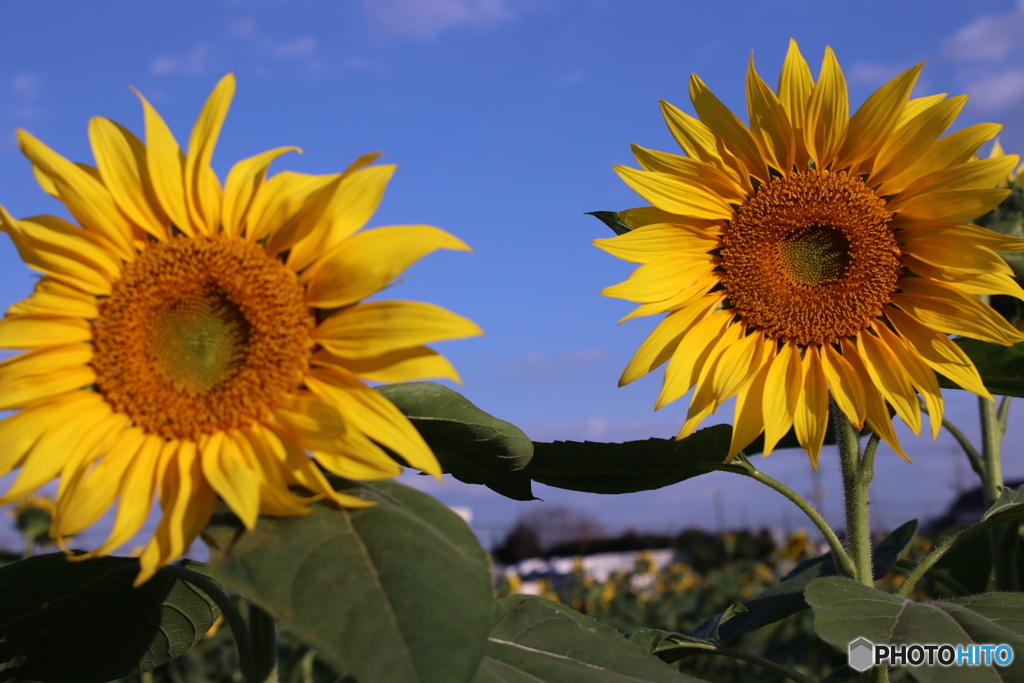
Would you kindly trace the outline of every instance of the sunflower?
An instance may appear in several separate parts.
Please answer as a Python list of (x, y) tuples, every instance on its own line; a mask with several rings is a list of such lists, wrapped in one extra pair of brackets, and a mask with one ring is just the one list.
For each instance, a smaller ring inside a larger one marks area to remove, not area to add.
[(0, 323), (0, 347), (28, 350), (0, 364), (0, 409), (19, 411), (0, 422), (0, 474), (21, 470), (0, 504), (18, 499), (60, 476), (51, 534), (58, 540), (89, 527), (118, 502), (110, 538), (81, 559), (112, 552), (140, 530), (157, 496), (163, 515), (140, 556), (139, 584), (186, 550), (209, 519), (219, 496), (250, 530), (260, 515), (303, 515), (311, 502), (326, 498), (348, 508), (368, 505), (361, 499), (333, 490), (320, 469), (357, 481), (397, 476), (401, 469), (385, 448), (427, 473), (440, 475), (440, 465), (409, 420), (364, 381), (404, 381), (433, 377), (459, 378), (449, 362), (423, 344), (482, 333), (476, 324), (439, 307), (415, 301), (363, 300), (384, 288), (416, 260), (438, 249), (470, 251), (464, 243), (434, 226), (410, 225), (361, 230), (379, 203), (394, 166), (371, 164), (380, 154), (367, 154), (338, 174), (267, 173), (271, 161), (294, 148), (283, 146), (235, 163), (222, 186), (209, 163), (236, 85), (230, 74), (219, 81), (197, 119), (184, 155), (164, 121), (144, 98), (145, 143), (115, 121), (93, 117), (88, 130), (97, 165), (73, 164), (22, 130), (17, 138), (43, 189), (65, 205), (75, 224), (51, 215), (16, 220), (0, 207), (0, 224), (28, 265), (44, 274), (32, 295), (11, 307)]
[(1024, 299), (1008, 265), (994, 252), (1024, 249), (1024, 241), (965, 223), (997, 206), (1009, 191), (997, 187), (1017, 164), (1017, 155), (980, 160), (975, 151), (999, 131), (997, 124), (977, 124), (941, 138), (966, 101), (966, 96), (909, 98), (922, 65), (911, 68), (880, 88), (850, 117), (844, 74), (828, 47), (816, 82), (796, 44), (791, 40), (775, 92), (758, 76), (751, 56), (746, 85), (750, 126), (729, 111), (694, 73), (689, 92), (698, 119), (663, 101), (662, 112), (685, 157), (632, 146), (641, 169), (615, 167), (624, 181), (652, 205), (624, 211), (620, 216), (633, 230), (612, 238), (595, 240), (597, 247), (639, 266), (625, 282), (604, 289), (602, 294), (641, 303), (627, 318), (668, 313), (638, 349), (621, 376), (620, 387), (668, 363), (656, 410), (694, 389), (679, 439), (687, 436), (724, 401), (736, 396), (730, 459), (764, 432), (766, 456), (792, 427), (815, 467), (829, 418), (829, 395), (856, 427), (868, 426), (905, 458), (891, 423), (887, 403), (916, 434), (922, 422), (919, 394), (926, 406), (934, 439), (941, 424), (943, 407), (936, 371), (977, 395), (992, 399), (971, 360), (948, 338), (951, 333), (1009, 346), (1024, 337), (975, 295), (1004, 294)]

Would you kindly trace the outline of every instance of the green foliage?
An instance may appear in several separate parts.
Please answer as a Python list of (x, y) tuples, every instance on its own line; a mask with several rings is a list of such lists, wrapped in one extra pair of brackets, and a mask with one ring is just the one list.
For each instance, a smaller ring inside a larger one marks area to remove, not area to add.
[[(814, 610), (816, 632), (820, 637), (842, 649), (858, 637), (864, 637), (876, 644), (944, 643), (957, 644), (1008, 644), (1017, 652), (1024, 652), (1024, 593), (993, 593), (920, 603), (875, 589), (845, 578), (829, 577), (814, 582), (806, 589), (806, 598)], [(1009, 667), (961, 667), (955, 670), (959, 681), (1019, 681), (1024, 674), (1024, 659), (1017, 657)], [(949, 680), (950, 669), (922, 666), (913, 668), (914, 677), (923, 682)]]
[[(1006, 396), (1024, 397), (1024, 342), (1011, 346), (1005, 346), (961, 337), (953, 340), (975, 364), (987, 389), (994, 394)], [(939, 374), (940, 386), (947, 388), (960, 389), (961, 387)]]
[(634, 229), (620, 219), (618, 212), (608, 211), (596, 211), (594, 212), (587, 212), (587, 215), (591, 215), (596, 217), (618, 235), (624, 234)]
[[(754, 597), (742, 603), (743, 610), (739, 613), (732, 608), (716, 615), (689, 633), (689, 635), (719, 643), (738, 635), (752, 631), (779, 620), (808, 607), (804, 597), (804, 590), (812, 582), (822, 577), (838, 575), (830, 552), (802, 562), (778, 584), (763, 591)], [(905, 554), (916, 533), (918, 524), (915, 519), (898, 528), (879, 544), (872, 554), (872, 572), (877, 581), (885, 576), (900, 557)]]
[(580, 681), (591, 683), (675, 683), (700, 680), (680, 673), (621, 636), (617, 631), (558, 603), (538, 597), (514, 595), (498, 601), (494, 606), (494, 626), (488, 641), (487, 655), (472, 683), (576, 683)]
[(712, 471), (729, 471), (740, 473), (754, 469), (742, 454), (728, 464), (723, 462), (728, 452), (731, 427), (724, 424), (702, 429), (684, 440), (652, 439), (622, 443), (560, 442), (534, 444), (535, 450), (530, 469), (531, 476), (538, 482), (559, 488), (605, 494), (627, 493), (664, 487)]
[(490, 625), (491, 591), (487, 558), (464, 521), (432, 497), (393, 482), (382, 482), (345, 491), (376, 503), (373, 507), (354, 510), (339, 509), (323, 504), (314, 505), (307, 516), (283, 519), (262, 517), (254, 531), (242, 533), (233, 516), (215, 520), (207, 530), (211, 553), (210, 569), (220, 582), (261, 606), (286, 629), (316, 650), (341, 673), (350, 673), (366, 683), (446, 683), (469, 680), (483, 654)]
[(438, 384), (429, 382), (415, 382), (377, 387), (379, 391), (398, 407), (416, 427), (434, 452), (444, 471), (465, 483), (482, 484), (502, 495), (515, 500), (533, 500), (531, 479), (526, 469), (535, 451), (532, 442), (518, 427), (483, 412), (458, 393)]
[(47, 683), (99, 683), (137, 673), (148, 671), (185, 653), (212, 627), (220, 612), (209, 596), (163, 569), (139, 588), (131, 586), (140, 568), (136, 558), (107, 557), (72, 563), (62, 553), (34, 556), (0, 568), (0, 663), (23, 657), (21, 663), (0, 671), (0, 680), (38, 680)]

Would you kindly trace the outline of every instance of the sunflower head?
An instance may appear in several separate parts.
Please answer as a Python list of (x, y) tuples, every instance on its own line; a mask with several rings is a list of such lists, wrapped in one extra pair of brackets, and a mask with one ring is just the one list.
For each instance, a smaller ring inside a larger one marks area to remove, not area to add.
[(7, 513), (14, 518), (15, 527), (25, 538), (28, 544), (44, 544), (50, 542), (50, 529), (55, 509), (54, 500), (47, 496), (29, 495), (16, 502)]
[(394, 166), (372, 164), (380, 154), (365, 154), (340, 173), (313, 175), (285, 171), (268, 176), (269, 164), (294, 148), (275, 148), (235, 163), (222, 183), (209, 163), (236, 84), (230, 74), (219, 82), (201, 112), (183, 152), (157, 111), (140, 95), (145, 119), (144, 140), (108, 119), (93, 118), (88, 128), (96, 165), (69, 162), (24, 130), (17, 137), (43, 189), (63, 204), (72, 220), (40, 215), (16, 220), (0, 206), (0, 223), (27, 264), (44, 275), (31, 296), (11, 307), (0, 323), (0, 347), (26, 350), (0, 364), (0, 410), (19, 411), (0, 422), (0, 440), (7, 446), (0, 473), (21, 470), (0, 504), (21, 498), (55, 477), (61, 478), (51, 526), (58, 541), (91, 525), (116, 503), (118, 512), (108, 541), (82, 559), (120, 547), (140, 529), (156, 497), (164, 514), (141, 556), (140, 582), (189, 548), (221, 497), (249, 529), (260, 514), (299, 515), (314, 501), (325, 498), (344, 506), (365, 506), (364, 500), (333, 490), (321, 470), (358, 481), (394, 477), (401, 469), (385, 448), (427, 473), (441, 474), (437, 460), (407, 418), (365, 382), (459, 377), (449, 363), (425, 344), (481, 333), (473, 322), (432, 304), (387, 300), (366, 301), (422, 257), (438, 249), (469, 250), (463, 242), (433, 226), (409, 225), (363, 229), (380, 201)]
[(889, 419), (888, 405), (917, 433), (921, 426), (920, 396), (927, 406), (934, 438), (943, 419), (937, 372), (981, 396), (991, 398), (971, 360), (948, 338), (951, 333), (1006, 345), (1024, 340), (1024, 336), (976, 297), (995, 293), (1024, 298), (1007, 265), (995, 252), (1024, 249), (1024, 241), (966, 223), (996, 207), (1010, 192), (1003, 186), (1019, 157), (1000, 153), (982, 161), (975, 153), (1000, 127), (981, 123), (944, 136), (967, 97), (910, 97), (922, 65), (908, 69), (875, 92), (850, 116), (844, 75), (831, 49), (827, 47), (817, 80), (792, 40), (775, 90), (760, 79), (751, 57), (746, 80), (748, 124), (729, 111), (695, 74), (690, 79), (690, 95), (696, 118), (663, 101), (662, 112), (683, 155), (633, 147), (640, 169), (615, 167), (622, 179), (651, 204), (618, 214), (632, 230), (594, 243), (611, 254), (640, 265), (626, 281), (601, 292), (641, 304), (626, 318), (667, 313), (630, 361), (619, 383), (626, 384), (668, 362), (657, 409), (694, 390), (680, 439), (729, 398), (737, 398), (730, 459), (763, 432), (766, 456), (792, 427), (815, 465), (826, 431), (829, 396), (859, 429), (867, 424), (905, 458)]

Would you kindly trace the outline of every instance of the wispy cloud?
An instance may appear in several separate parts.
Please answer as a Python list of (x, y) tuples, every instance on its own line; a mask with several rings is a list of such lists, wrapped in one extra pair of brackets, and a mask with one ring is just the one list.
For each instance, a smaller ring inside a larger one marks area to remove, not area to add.
[(317, 42), (314, 38), (307, 36), (303, 36), (292, 41), (279, 44), (272, 49), (272, 54), (278, 57), (295, 58), (303, 58), (312, 56), (317, 47)]
[(211, 56), (211, 51), (208, 43), (202, 42), (190, 51), (179, 55), (166, 55), (157, 57), (150, 65), (150, 73), (158, 76), (174, 74), (180, 74), (199, 75), (207, 72)]
[(515, 18), (515, 14), (510, 8), (506, 0), (363, 0), (364, 10), (374, 29), (382, 35), (430, 40), (445, 30), (458, 27), (489, 27)]
[(957, 31), (945, 46), (945, 54), (954, 60), (969, 61), (996, 61), (1005, 59), (1015, 52), (1020, 51), (1024, 46), (1021, 36), (1024, 35), (1024, 0), (1018, 0), (1017, 6), (1009, 12), (998, 14), (988, 14), (980, 16)]
[(859, 61), (853, 64), (845, 73), (848, 82), (870, 84), (876, 87), (888, 81), (904, 71), (907, 67)]
[(990, 72), (977, 74), (963, 79), (967, 84), (970, 95), (971, 106), (976, 110), (987, 114), (997, 112), (1001, 112), (1024, 104), (1024, 70), (1015, 66)]
[(612, 352), (604, 347), (584, 350), (569, 350), (557, 357), (553, 357), (543, 352), (535, 352), (520, 356), (513, 356), (506, 359), (502, 364), (505, 370), (509, 371), (517, 377), (542, 381), (562, 380), (568, 378), (577, 378), (590, 375), (597, 371), (604, 362), (612, 358)]

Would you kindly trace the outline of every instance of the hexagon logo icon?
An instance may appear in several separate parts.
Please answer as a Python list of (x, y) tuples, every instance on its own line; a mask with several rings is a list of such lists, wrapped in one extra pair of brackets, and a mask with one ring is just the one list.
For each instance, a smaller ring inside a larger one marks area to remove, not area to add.
[(858, 672), (863, 672), (869, 669), (873, 665), (874, 655), (874, 644), (862, 637), (850, 643), (848, 653), (848, 663), (851, 668)]

